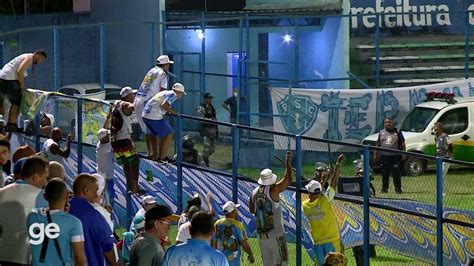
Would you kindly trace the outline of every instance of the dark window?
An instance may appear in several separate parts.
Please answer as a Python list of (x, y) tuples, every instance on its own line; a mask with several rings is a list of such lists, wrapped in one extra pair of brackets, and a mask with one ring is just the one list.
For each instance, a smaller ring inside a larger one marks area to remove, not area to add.
[(71, 95), (72, 96), (76, 94), (80, 94), (80, 93), (77, 89), (69, 88), (63, 88), (59, 90), (59, 92), (67, 95)]
[(442, 123), (443, 124), (444, 132), (448, 134), (448, 135), (461, 133), (467, 130), (468, 126), (468, 108), (466, 107), (461, 107), (463, 108), (458, 108), (448, 111), (444, 114), (442, 115), (438, 121)]

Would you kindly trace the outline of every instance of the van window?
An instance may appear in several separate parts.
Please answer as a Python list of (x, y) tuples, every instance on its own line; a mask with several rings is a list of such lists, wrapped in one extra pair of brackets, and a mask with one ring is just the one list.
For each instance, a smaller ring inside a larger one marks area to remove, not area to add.
[(422, 107), (415, 107), (405, 118), (402, 123), (401, 128), (402, 131), (413, 132), (423, 132), (434, 117), (439, 111), (439, 109), (435, 109)]
[(443, 125), (444, 130), (448, 135), (461, 133), (467, 130), (468, 124), (468, 109), (467, 107), (463, 107), (447, 111), (446, 113), (442, 115), (438, 121), (442, 123)]

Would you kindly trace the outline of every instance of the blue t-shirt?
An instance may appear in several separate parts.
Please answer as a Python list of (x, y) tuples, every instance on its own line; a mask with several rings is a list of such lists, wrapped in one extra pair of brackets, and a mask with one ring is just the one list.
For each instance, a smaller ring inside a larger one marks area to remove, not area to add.
[(247, 240), (247, 235), (244, 227), (242, 223), (234, 219), (230, 218), (223, 218), (218, 220), (215, 224), (216, 232), (213, 238), (217, 245), (217, 250), (221, 251), (225, 255), (231, 266), (240, 266), (241, 250), (241, 243), (243, 240)]
[(104, 253), (112, 250), (115, 240), (112, 232), (108, 224), (102, 215), (97, 211), (94, 208), (84, 197), (73, 197), (70, 201), (70, 209), (69, 213), (78, 218), (82, 222), (85, 241), (84, 246), (88, 263), (88, 265), (105, 265), (105, 258)]
[(212, 248), (208, 242), (201, 240), (195, 239), (191, 239), (186, 242), (171, 247), (167, 250), (162, 266), (186, 266), (190, 265), (201, 266), (230, 266), (224, 254), (223, 253)]
[[(45, 257), (45, 262), (41, 264), (40, 259), (41, 251), (43, 244), (30, 244), (32, 256), (32, 265), (54, 265), (74, 264), (74, 259), (71, 242), (84, 242), (84, 238), (81, 221), (75, 217), (62, 211), (54, 210), (50, 212), (52, 223), (56, 223), (59, 228), (59, 235), (57, 239), (63, 260), (62, 262), (54, 244), (54, 240), (49, 240), (47, 251)], [(29, 229), (34, 224), (43, 224), (45, 229), (48, 223), (49, 225), (46, 214), (46, 209), (43, 208), (35, 209), (27, 216), (27, 228)], [(30, 239), (35, 240), (39, 239), (29, 235)]]

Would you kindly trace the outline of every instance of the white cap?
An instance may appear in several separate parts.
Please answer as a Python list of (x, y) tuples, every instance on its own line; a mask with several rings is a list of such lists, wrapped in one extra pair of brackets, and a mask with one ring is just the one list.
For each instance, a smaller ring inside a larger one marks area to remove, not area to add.
[(95, 173), (91, 175), (93, 176), (97, 179), (98, 185), (98, 191), (99, 195), (103, 195), (102, 194), (105, 188), (105, 178), (101, 175), (97, 173)]
[(55, 120), (53, 115), (45, 112), (41, 113), (44, 115), (42, 116), (45, 116), (50, 120), (51, 126), (54, 125)]
[(0, 115), (0, 123), (3, 123), (4, 125), (5, 121), (3, 115)]
[(315, 180), (313, 180), (309, 182), (305, 187), (308, 191), (310, 193), (321, 193), (322, 191), (322, 187), (321, 183)]
[(175, 83), (172, 87), (173, 90), (176, 91), (183, 92), (185, 96), (186, 94), (185, 89), (183, 84), (179, 83)]
[(171, 61), (168, 56), (169, 55), (160, 55), (156, 60), (157, 64), (161, 65), (166, 64), (174, 64), (174, 61)]
[(225, 214), (228, 214), (240, 207), (240, 204), (235, 204), (234, 202), (230, 201), (229, 201), (222, 206), (223, 210), (224, 215)]
[(105, 129), (106, 128), (102, 128), (97, 132), (98, 138), (99, 140), (105, 137), (109, 134), (109, 130)]
[(144, 196), (142, 199), (142, 204), (151, 204), (156, 203), (156, 201), (154, 197), (149, 195), (148, 196)]
[(131, 87), (127, 86), (123, 88), (122, 88), (120, 92), (121, 99), (122, 98), (123, 98), (127, 96), (132, 93), (136, 93), (136, 90), (133, 90)]
[(261, 185), (267, 186), (272, 185), (276, 182), (277, 178), (278, 177), (274, 174), (273, 173), (271, 169), (263, 169), (260, 174), (260, 178), (258, 179), (258, 183)]

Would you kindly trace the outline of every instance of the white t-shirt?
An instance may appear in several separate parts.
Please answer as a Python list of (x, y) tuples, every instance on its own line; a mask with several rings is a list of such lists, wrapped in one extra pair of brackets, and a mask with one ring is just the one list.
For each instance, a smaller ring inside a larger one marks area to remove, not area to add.
[(111, 142), (103, 144), (99, 142), (96, 147), (97, 159), (97, 173), (104, 177), (107, 181), (113, 179), (114, 173), (114, 155), (112, 149)]
[(192, 238), (189, 231), (191, 224), (189, 221), (179, 226), (177, 235), (176, 240), (176, 241), (185, 242)]
[[(3, 66), (3, 67), (0, 71), (0, 79), (9, 80), (18, 80), (17, 73), (16, 73), (22, 62), (25, 58), (29, 56), (33, 56), (33, 53), (26, 53), (18, 56), (13, 59)], [(29, 74), (25, 70), (24, 74), (24, 78), (25, 77)]]
[(43, 195), (43, 193), (41, 189), (26, 183), (20, 182), (15, 183), (0, 189), (0, 226), (3, 232), (0, 236), (0, 261), (5, 261), (23, 264), (27, 264), (31, 263), (31, 258), (30, 249), (28, 241), (28, 230), (26, 224), (26, 219), (29, 213), (36, 207), (48, 207), (46, 206), (38, 206), (38, 197)]
[(137, 212), (133, 218), (130, 226), (129, 231), (134, 231), (131, 229), (134, 229), (134, 225), (133, 221), (139, 216), (143, 216), (144, 217), (146, 210), (145, 212), (144, 208), (140, 208)]
[(165, 102), (166, 102), (170, 105), (171, 105), (177, 100), (177, 96), (175, 92), (172, 90), (168, 90), (166, 91), (162, 91), (157, 94), (148, 101), (143, 111), (142, 116), (145, 118), (153, 120), (162, 120), (164, 115), (166, 114), (166, 111), (160, 106)]
[(166, 73), (161, 67), (155, 66), (148, 71), (137, 92), (137, 98), (142, 98), (146, 101), (148, 100), (161, 91), (161, 87), (167, 89), (168, 83), (168, 78)]
[(114, 232), (114, 227), (113, 222), (111, 218), (111, 214), (104, 208), (101, 205), (97, 203), (92, 203), (92, 205), (96, 211), (97, 211), (102, 215), (109, 226), (112, 232)]
[(52, 139), (51, 138), (47, 140), (46, 140), (43, 145), (43, 150), (46, 158), (50, 161), (56, 161), (64, 165), (64, 158), (61, 156), (57, 154), (52, 154), (50, 150), (50, 149), (53, 144), (57, 144), (59, 147), (59, 144)]

